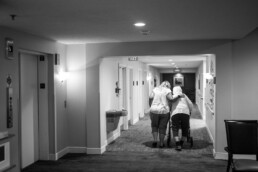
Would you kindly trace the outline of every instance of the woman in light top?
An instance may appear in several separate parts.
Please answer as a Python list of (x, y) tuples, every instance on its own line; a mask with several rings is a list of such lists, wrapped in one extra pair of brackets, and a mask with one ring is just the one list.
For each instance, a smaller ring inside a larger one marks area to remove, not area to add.
[(149, 98), (153, 99), (151, 104), (150, 113), (151, 125), (152, 129), (152, 133), (154, 141), (152, 145), (154, 147), (158, 146), (157, 145), (157, 140), (159, 134), (159, 147), (162, 148), (164, 147), (164, 139), (166, 134), (167, 126), (170, 116), (170, 109), (168, 100), (172, 100), (171, 87), (169, 81), (165, 81), (160, 84), (160, 86), (154, 88)]
[[(176, 100), (172, 102), (172, 106), (171, 115), (173, 136), (175, 140), (176, 144), (176, 150), (181, 151), (183, 144), (187, 137), (189, 128), (191, 127), (189, 125), (190, 115), (193, 108), (193, 104), (189, 98), (184, 94), (183, 94), (182, 90), (180, 86), (175, 86), (173, 89), (173, 99), (177, 99)], [(181, 139), (179, 138), (178, 133), (178, 132), (181, 127), (182, 131), (182, 135)]]

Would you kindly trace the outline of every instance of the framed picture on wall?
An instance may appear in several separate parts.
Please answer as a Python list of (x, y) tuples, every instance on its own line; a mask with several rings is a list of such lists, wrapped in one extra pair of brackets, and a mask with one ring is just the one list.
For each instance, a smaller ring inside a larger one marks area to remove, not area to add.
[(179, 86), (183, 87), (184, 85), (184, 77), (182, 76), (174, 76), (173, 81), (173, 85), (175, 86)]

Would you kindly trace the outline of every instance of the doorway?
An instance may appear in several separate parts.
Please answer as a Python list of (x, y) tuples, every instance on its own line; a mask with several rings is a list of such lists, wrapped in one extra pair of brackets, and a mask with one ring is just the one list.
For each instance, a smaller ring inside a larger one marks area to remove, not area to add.
[[(184, 85), (183, 83), (182, 87), (181, 85), (183, 91), (189, 98), (193, 103), (195, 103), (196, 97), (196, 89), (195, 85), (196, 81), (196, 74), (194, 73), (180, 73), (180, 76), (182, 76)], [(177, 77), (178, 73), (163, 73), (162, 76), (164, 82), (165, 80), (169, 82), (171, 86), (171, 90), (175, 86), (173, 81), (176, 75)]]
[(129, 68), (129, 114), (130, 118), (129, 122), (130, 120), (130, 125), (133, 125), (133, 108), (134, 110), (133, 103), (133, 97), (134, 99), (133, 94), (133, 69), (131, 68)]
[[(119, 88), (121, 89), (121, 93), (119, 97), (119, 109), (123, 109), (127, 110), (128, 108), (128, 103), (127, 105), (128, 100), (127, 96), (128, 88), (127, 90), (128, 85), (127, 78), (127, 72), (126, 67), (120, 65), (119, 68)], [(124, 116), (123, 118), (122, 116), (121, 126), (122, 128), (120, 129), (124, 130), (128, 130), (128, 116)]]
[(20, 135), (19, 144), (20, 148), (21, 168), (24, 168), (37, 161), (38, 160), (49, 160), (49, 102), (53, 102), (49, 100), (49, 89), (48, 78), (53, 78), (48, 75), (49, 68), (47, 55), (26, 51), (19, 51), (19, 81), (20, 85), (19, 89), (20, 95), (20, 112), (19, 117)]
[(22, 53), (20, 57), (20, 88), (21, 118), (21, 167), (24, 168), (33, 163), (39, 160), (39, 125), (38, 102), (38, 73), (37, 56), (29, 54)]
[[(120, 81), (120, 87), (123, 91), (124, 84), (128, 79), (129, 83), (127, 89), (127, 109), (129, 113), (128, 117), (132, 125), (136, 125), (140, 120), (138, 119), (145, 119), (144, 111), (145, 107), (148, 107), (148, 96), (153, 87), (159, 85), (161, 80), (170, 80), (172, 87), (174, 84), (174, 75), (175, 73), (169, 62), (170, 61), (176, 62), (181, 65), (182, 73), (184, 74), (182, 83), (184, 91), (196, 106), (198, 108), (202, 107), (201, 111), (202, 119), (207, 125), (208, 132), (212, 140), (214, 140), (215, 122), (215, 113), (209, 114), (205, 111), (206, 106), (199, 106), (207, 99), (206, 93), (208, 89), (205, 85), (207, 81), (206, 73), (212, 73), (215, 78), (215, 70), (208, 70), (209, 64), (215, 65), (215, 60), (211, 63), (209, 62), (206, 69), (206, 61), (209, 61), (210, 56), (206, 55), (200, 55), (196, 56), (192, 55), (193, 56), (166, 56), (162, 57), (152, 56), (144, 56), (138, 57), (138, 61), (129, 61), (127, 57), (113, 57), (103, 58), (102, 62), (100, 65), (100, 105), (102, 121), (105, 121), (105, 111), (114, 108), (118, 108), (119, 102), (121, 106), (125, 100), (123, 96), (120, 97), (113, 94), (114, 85), (117, 81), (117, 74)], [(169, 72), (174, 74), (166, 79), (166, 77), (162, 74), (168, 74)], [(106, 134), (105, 128), (101, 128), (103, 135)], [(123, 67), (119, 69), (117, 71), (117, 64)], [(159, 63), (165, 63), (166, 68)], [(127, 78), (125, 82), (122, 77)], [(123, 72), (122, 68), (127, 68)], [(205, 121), (204, 116), (208, 116)], [(215, 69), (214, 65), (211, 69)], [(202, 76), (198, 80), (198, 76)], [(115, 134), (113, 138), (117, 138)], [(157, 63), (158, 60), (162, 62)], [(126, 72), (126, 76), (123, 74)], [(122, 92), (120, 93), (124, 94), (126, 93)], [(199, 100), (203, 99), (203, 102)], [(215, 103), (213, 107), (215, 108)]]

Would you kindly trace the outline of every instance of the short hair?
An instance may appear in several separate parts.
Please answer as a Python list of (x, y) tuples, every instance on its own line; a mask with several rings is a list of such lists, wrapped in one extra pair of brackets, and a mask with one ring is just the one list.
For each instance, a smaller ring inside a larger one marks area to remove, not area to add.
[(171, 87), (170, 83), (167, 81), (163, 81), (160, 85), (161, 87), (165, 87), (170, 89)]
[(182, 94), (182, 88), (179, 86), (175, 86), (173, 89), (173, 94), (178, 95), (178, 94)]

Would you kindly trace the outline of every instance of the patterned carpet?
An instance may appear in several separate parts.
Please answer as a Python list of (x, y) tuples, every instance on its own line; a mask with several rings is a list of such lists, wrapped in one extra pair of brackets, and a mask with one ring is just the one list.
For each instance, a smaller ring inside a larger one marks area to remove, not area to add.
[(145, 152), (159, 152), (178, 153), (182, 154), (201, 155), (212, 155), (213, 144), (210, 139), (204, 122), (201, 118), (200, 113), (196, 105), (190, 119), (191, 135), (193, 139), (193, 147), (190, 146), (190, 143), (185, 143), (183, 151), (178, 152), (174, 149), (175, 143), (172, 138), (170, 146), (166, 145), (165, 148), (159, 149), (161, 148), (152, 148), (152, 140), (153, 140), (151, 132), (150, 120), (149, 115), (147, 115), (134, 125), (129, 127), (129, 130), (121, 132), (121, 136), (114, 141), (109, 144), (106, 149), (108, 151), (122, 151)]
[(147, 115), (135, 125), (131, 126), (128, 131), (123, 131), (120, 137), (107, 146), (107, 150), (104, 154), (98, 155), (92, 155), (83, 153), (77, 154), (79, 153), (73, 154), (69, 153), (57, 161), (38, 161), (22, 170), (22, 172), (172, 172), (170, 171), (179, 172), (218, 172), (226, 170), (227, 161), (213, 159), (212, 150), (213, 147), (208, 135), (204, 122), (200, 118), (198, 110), (195, 111), (191, 117), (190, 124), (191, 122), (191, 135), (194, 139), (193, 146), (191, 149), (189, 144), (186, 144), (184, 149), (180, 152), (175, 151), (173, 142), (172, 147), (166, 147), (162, 149), (158, 148), (151, 148), (152, 139), (149, 116)]

